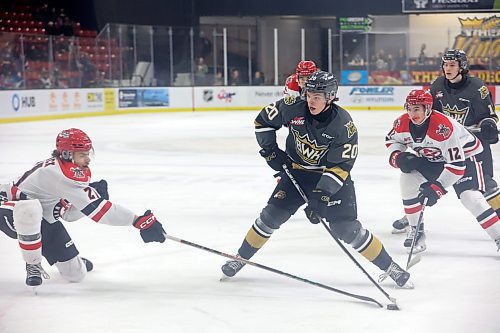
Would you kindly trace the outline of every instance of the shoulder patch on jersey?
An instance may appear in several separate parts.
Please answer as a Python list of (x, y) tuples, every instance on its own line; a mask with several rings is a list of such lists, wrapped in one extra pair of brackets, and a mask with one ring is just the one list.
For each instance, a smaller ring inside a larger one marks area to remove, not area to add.
[(407, 113), (405, 113), (396, 119), (393, 124), (393, 129), (394, 127), (395, 132), (400, 133), (405, 132), (409, 132), (409, 117)]
[(478, 90), (480, 94), (481, 98), (481, 99), (485, 99), (489, 94), (489, 91), (487, 87), (483, 85), (484, 86), (481, 86)]
[(59, 165), (62, 172), (66, 177), (72, 180), (80, 182), (89, 182), (91, 177), (91, 172), (89, 168), (85, 169), (83, 169), (79, 167), (75, 164), (70, 162), (65, 162), (59, 159), (58, 158)]
[(434, 140), (439, 141), (444, 141), (448, 139), (452, 135), (453, 131), (453, 125), (450, 120), (446, 115), (432, 111), (431, 118), (427, 134)]
[(294, 96), (285, 96), (284, 99), (284, 104), (287, 105), (291, 105), (295, 103), (296, 99), (296, 97)]
[(355, 125), (352, 120), (347, 123), (343, 125), (347, 128), (347, 132), (348, 138), (351, 138), (357, 131), (357, 129)]
[(449, 137), (451, 133), (451, 128), (443, 124), (439, 124), (437, 130), (436, 129), (436, 134), (443, 136), (445, 139)]

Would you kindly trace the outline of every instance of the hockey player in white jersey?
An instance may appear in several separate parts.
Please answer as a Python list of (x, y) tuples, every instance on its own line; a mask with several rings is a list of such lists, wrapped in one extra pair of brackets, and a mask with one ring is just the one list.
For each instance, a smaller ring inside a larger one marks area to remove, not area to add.
[(283, 97), (288, 96), (300, 97), (302, 93), (305, 83), (310, 76), (315, 72), (319, 70), (316, 65), (312, 60), (301, 60), (297, 65), (295, 74), (288, 76), (285, 82), (285, 85), (283, 93)]
[(42, 277), (47, 277), (41, 265), (42, 254), (51, 265), (55, 264), (62, 276), (70, 282), (80, 282), (85, 276), (87, 271), (92, 268), (92, 264), (78, 255), (79, 253), (60, 220), (74, 221), (86, 215), (96, 223), (118, 226), (132, 225), (138, 229), (144, 242), (165, 242), (165, 232), (161, 224), (149, 210), (139, 216), (126, 208), (108, 200), (107, 185), (105, 181), (90, 183), (91, 173), (89, 166), (93, 152), (92, 141), (82, 130), (72, 128), (60, 132), (56, 139), (56, 148), (49, 159), (39, 162), (30, 170), (24, 173), (16, 182), (0, 185), (0, 229), (12, 238), (17, 238), (26, 264), (27, 276), (26, 285), (35, 286), (42, 284)]
[[(458, 197), (465, 208), (471, 212), (478, 222), (500, 249), (500, 225), (498, 215), (490, 206), (482, 194), (485, 190), (481, 163), (477, 162), (475, 156), (483, 151), (482, 142), (454, 119), (432, 110), (432, 96), (428, 91), (420, 90), (412, 90), (407, 97), (405, 107), (407, 112), (398, 118), (386, 138), (386, 145), (390, 153), (389, 161), (392, 166), (401, 170), (400, 186), (404, 209), (411, 228), (403, 245), (409, 249), (415, 236), (416, 238), (414, 253), (426, 250), (423, 222), (419, 231), (416, 227), (423, 203), (427, 198), (427, 206), (432, 206), (447, 192), (446, 188), (453, 186)], [(408, 147), (412, 149), (415, 153), (407, 151)]]

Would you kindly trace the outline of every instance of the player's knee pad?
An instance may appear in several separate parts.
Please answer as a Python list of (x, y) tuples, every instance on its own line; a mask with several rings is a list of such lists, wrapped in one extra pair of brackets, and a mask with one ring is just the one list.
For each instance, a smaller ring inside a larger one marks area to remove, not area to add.
[(401, 195), (403, 200), (408, 199), (412, 199), (417, 197), (419, 192), (419, 188), (421, 184), (428, 180), (418, 172), (412, 172), (410, 173), (401, 173), (400, 180), (400, 187)]
[(288, 211), (280, 208), (272, 204), (268, 204), (262, 211), (260, 215), (260, 219), (264, 225), (272, 229), (279, 229), (280, 226), (290, 218), (292, 214)]
[(361, 223), (357, 220), (351, 220), (347, 221), (342, 221), (330, 223), (330, 228), (333, 235), (339, 239), (343, 240), (346, 243), (351, 244), (355, 243), (357, 239), (360, 235), (364, 229), (362, 227)]
[(82, 259), (78, 256), (77, 256), (67, 261), (61, 262), (56, 262), (55, 265), (59, 271), (62, 277), (69, 282), (74, 282), (72, 283), (80, 282), (84, 279), (87, 273), (86, 266)]
[(42, 206), (38, 200), (23, 200), (21, 201), (16, 201), (13, 211), (13, 217), (14, 225), (16, 229), (19, 234), (28, 235), (36, 234), (40, 233), (42, 217)]
[(474, 216), (478, 216), (486, 210), (490, 208), (490, 207), (483, 196), (481, 192), (474, 190), (466, 190), (460, 194), (460, 200), (463, 206), (471, 212)]

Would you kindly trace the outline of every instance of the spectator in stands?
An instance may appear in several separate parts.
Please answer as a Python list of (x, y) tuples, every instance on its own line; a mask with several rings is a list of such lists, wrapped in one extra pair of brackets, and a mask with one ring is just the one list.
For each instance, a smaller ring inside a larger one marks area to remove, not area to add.
[(52, 88), (52, 81), (50, 75), (50, 74), (47, 69), (45, 69), (45, 68), (41, 71), (39, 80), (40, 82), (40, 87), (43, 88), (48, 89)]
[(394, 59), (392, 54), (390, 53), (388, 54), (387, 55), (387, 69), (391, 71), (395, 71), (396, 69), (396, 63)]
[(426, 46), (426, 45), (424, 42), (421, 46), (420, 52), (418, 57), (417, 60), (417, 64), (421, 66), (425, 65), (427, 61), (427, 56), (425, 52)]
[(356, 66), (364, 66), (364, 60), (358, 52), (354, 57), (350, 63), (349, 61), (349, 65)]
[(206, 80), (206, 76), (208, 72), (208, 67), (203, 57), (199, 57), (196, 64), (195, 69), (195, 84), (200, 85), (205, 85), (207, 84)]
[(240, 72), (238, 69), (233, 69), (231, 72), (230, 80), (229, 85), (235, 86), (242, 85), (242, 82)]
[(406, 70), (407, 68), (407, 58), (404, 49), (400, 48), (398, 51), (398, 53), (394, 60), (395, 60), (395, 64), (396, 70)]
[(264, 85), (265, 83), (264, 73), (260, 71), (256, 71), (254, 74), (254, 76), (252, 82), (253, 85)]
[(213, 85), (216, 86), (222, 86), (224, 84), (222, 72), (221, 71), (217, 71), (214, 77)]
[(387, 70), (388, 66), (386, 62), (384, 61), (383, 57), (379, 54), (377, 54), (375, 64), (375, 68), (378, 70)]
[(81, 87), (94, 87), (96, 83), (96, 79), (97, 69), (96, 67), (90, 60), (87, 53), (82, 52), (77, 62), (77, 67), (81, 74)]

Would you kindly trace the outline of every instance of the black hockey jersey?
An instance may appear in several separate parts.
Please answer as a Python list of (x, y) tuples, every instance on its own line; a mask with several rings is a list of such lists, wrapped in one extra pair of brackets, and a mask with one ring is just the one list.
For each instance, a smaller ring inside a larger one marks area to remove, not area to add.
[(294, 162), (293, 167), (323, 173), (316, 187), (333, 195), (341, 188), (348, 177), (356, 159), (358, 151), (358, 133), (351, 117), (347, 111), (335, 104), (328, 109), (316, 116), (311, 115), (308, 108), (307, 102), (292, 96), (288, 96), (263, 108), (255, 120), (255, 128), (258, 144), (263, 148), (269, 149), (277, 145), (276, 136), (276, 131), (283, 126), (287, 127), (289, 132), (286, 141), (286, 152)]
[(430, 85), (430, 91), (433, 97), (433, 109), (442, 112), (458, 121), (461, 124), (467, 127), (477, 126), (481, 120), (488, 118), (492, 118), (498, 121), (498, 117), (495, 112), (495, 107), (490, 93), (483, 81), (475, 77), (466, 76), (460, 83), (451, 84), (446, 80), (444, 76), (440, 76)]

